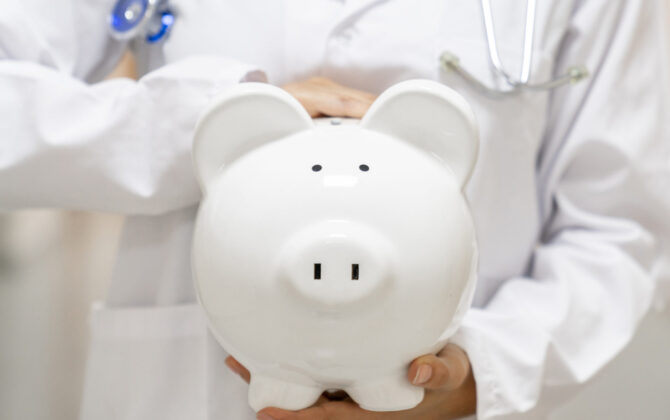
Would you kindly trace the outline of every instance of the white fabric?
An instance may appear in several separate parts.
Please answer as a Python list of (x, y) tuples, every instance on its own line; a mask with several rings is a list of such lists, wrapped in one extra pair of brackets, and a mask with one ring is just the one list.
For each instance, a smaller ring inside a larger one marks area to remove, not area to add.
[[(467, 190), (481, 247), (480, 278), (474, 304), (454, 340), (469, 353), (477, 382), (479, 418), (515, 417), (539, 404), (546, 412), (555, 404), (554, 393), (587, 380), (629, 341), (638, 322), (649, 308), (659, 279), (668, 272), (670, 146), (667, 119), (667, 50), (661, 20), (665, 14), (661, 0), (613, 2), (572, 0), (539, 2), (533, 78), (543, 80), (575, 64), (585, 64), (593, 74), (586, 82), (551, 93), (531, 93), (503, 100), (486, 99), (454, 75), (439, 70), (438, 57), (445, 49), (456, 53), (471, 72), (493, 85), (477, 2), (469, 0), (414, 0), (172, 1), (179, 13), (171, 38), (164, 45), (133, 44), (144, 75), (138, 82), (115, 80), (95, 84), (118, 58), (124, 46), (106, 37), (105, 16), (111, 0), (27, 0), (23, 2), (0, 0), (0, 210), (45, 206), (108, 210), (128, 214), (113, 280), (106, 302), (92, 312), (92, 339), (82, 416), (87, 419), (253, 419), (246, 404), (245, 385), (224, 367), (225, 354), (209, 336), (193, 295), (189, 262), (190, 240), (198, 193), (190, 164), (190, 138), (197, 116), (213, 93), (262, 69), (276, 85), (319, 74), (348, 85), (378, 93), (395, 82), (418, 77), (438, 80), (461, 92), (473, 106), (482, 131), (480, 160)], [(525, 0), (493, 3), (501, 57), (511, 72), (518, 71)]]

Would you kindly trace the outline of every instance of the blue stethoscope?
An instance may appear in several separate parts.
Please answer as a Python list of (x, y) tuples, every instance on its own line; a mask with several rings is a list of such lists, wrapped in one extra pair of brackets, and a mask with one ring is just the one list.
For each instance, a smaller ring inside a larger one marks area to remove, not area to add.
[[(489, 61), (495, 73), (502, 82), (502, 87), (491, 87), (479, 80), (469, 71), (462, 66), (458, 57), (446, 51), (440, 56), (440, 64), (444, 70), (451, 71), (457, 74), (468, 83), (485, 95), (496, 98), (519, 94), (528, 91), (549, 91), (564, 85), (577, 83), (588, 76), (588, 71), (582, 66), (572, 66), (565, 74), (543, 82), (531, 82), (531, 65), (535, 32), (536, 0), (527, 0), (525, 29), (523, 43), (523, 59), (520, 74), (516, 76), (510, 74), (503, 66), (497, 48), (490, 0), (480, 0), (486, 40), (489, 52)], [(109, 16), (109, 21), (112, 34), (116, 39), (126, 40), (143, 36), (148, 43), (155, 43), (167, 37), (175, 21), (175, 14), (168, 4), (168, 0), (118, 0)]]
[(173, 11), (169, 6), (167, 0), (118, 0), (114, 6), (109, 16), (109, 25), (112, 36), (116, 39), (121, 40), (127, 40), (137, 38), (144, 38), (147, 43), (155, 43), (166, 38), (175, 22), (175, 15)]

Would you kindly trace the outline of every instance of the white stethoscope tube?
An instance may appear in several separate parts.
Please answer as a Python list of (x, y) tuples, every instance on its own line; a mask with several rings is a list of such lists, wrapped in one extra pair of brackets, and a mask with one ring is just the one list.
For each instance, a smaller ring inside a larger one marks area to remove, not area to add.
[(565, 74), (541, 83), (530, 83), (535, 33), (536, 0), (527, 0), (526, 17), (524, 31), (522, 62), (520, 73), (517, 79), (510, 75), (505, 69), (500, 58), (495, 35), (495, 28), (490, 0), (480, 0), (486, 39), (488, 50), (489, 60), (494, 71), (505, 83), (508, 87), (504, 88), (489, 87), (460, 65), (460, 60), (456, 55), (445, 51), (440, 58), (441, 65), (444, 69), (453, 71), (475, 87), (479, 91), (488, 96), (496, 98), (518, 94), (524, 91), (547, 91), (568, 84), (574, 84), (588, 76), (588, 71), (582, 66), (572, 66)]

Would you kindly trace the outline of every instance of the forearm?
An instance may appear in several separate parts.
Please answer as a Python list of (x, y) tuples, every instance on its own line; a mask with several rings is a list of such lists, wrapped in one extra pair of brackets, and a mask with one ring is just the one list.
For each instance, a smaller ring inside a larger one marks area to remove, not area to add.
[(136, 82), (128, 79), (117, 79), (89, 85), (56, 71), (31, 63), (6, 60), (0, 63), (0, 90), (7, 93), (0, 101), (0, 129), (4, 134), (0, 146), (0, 208), (7, 210), (25, 207), (57, 207), (91, 209), (129, 213), (158, 213), (194, 204), (200, 197), (191, 166), (191, 141), (193, 127), (210, 97), (231, 84), (238, 83), (253, 67), (233, 60), (204, 56), (191, 58), (167, 66), (146, 75)]

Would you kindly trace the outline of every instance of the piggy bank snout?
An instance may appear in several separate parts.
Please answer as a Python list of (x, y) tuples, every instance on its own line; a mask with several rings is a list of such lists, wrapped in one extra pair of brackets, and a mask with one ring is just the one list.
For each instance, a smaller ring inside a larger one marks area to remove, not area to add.
[(330, 224), (326, 223), (303, 230), (290, 239), (285, 248), (281, 258), (281, 279), (288, 285), (289, 289), (305, 302), (316, 305), (324, 309), (348, 305), (364, 304), (373, 296), (381, 297), (383, 291), (389, 287), (391, 280), (391, 261), (388, 241), (376, 232), (366, 227), (349, 223), (341, 224)]

